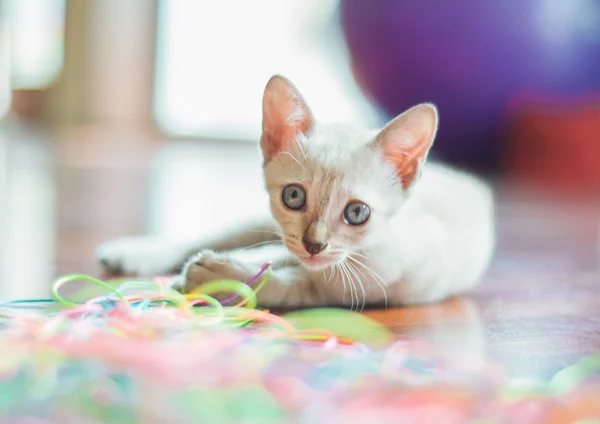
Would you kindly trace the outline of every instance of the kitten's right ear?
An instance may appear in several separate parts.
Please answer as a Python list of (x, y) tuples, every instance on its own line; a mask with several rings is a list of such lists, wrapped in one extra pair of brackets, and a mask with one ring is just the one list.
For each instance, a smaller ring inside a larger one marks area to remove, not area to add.
[(313, 127), (313, 119), (311, 111), (297, 88), (285, 77), (274, 75), (269, 81), (265, 89), (263, 97), (263, 112), (261, 146), (265, 160), (269, 159), (274, 155), (289, 148), (295, 142), (298, 134), (307, 134)]

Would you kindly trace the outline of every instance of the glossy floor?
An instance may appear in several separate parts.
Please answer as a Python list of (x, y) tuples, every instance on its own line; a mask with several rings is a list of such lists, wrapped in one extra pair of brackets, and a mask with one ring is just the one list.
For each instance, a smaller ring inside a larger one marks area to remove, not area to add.
[[(61, 274), (73, 272), (99, 274), (100, 270), (93, 258), (93, 250), (98, 243), (115, 237), (149, 232), (177, 237), (185, 234), (191, 225), (201, 232), (238, 219), (240, 213), (252, 216), (264, 202), (255, 145), (194, 142), (160, 142), (137, 132), (92, 127), (76, 128), (51, 137), (44, 132), (5, 126), (0, 133), (0, 297), (7, 298), (46, 296), (51, 279)], [(586, 353), (600, 349), (600, 273), (599, 230), (600, 204), (591, 202), (557, 200), (503, 187), (498, 189), (498, 251), (493, 265), (480, 288), (467, 296), (431, 306), (367, 311), (369, 315), (383, 322), (397, 333), (434, 342), (444, 349), (455, 350), (474, 359), (485, 356), (501, 361), (514, 374), (524, 377), (547, 376)]]

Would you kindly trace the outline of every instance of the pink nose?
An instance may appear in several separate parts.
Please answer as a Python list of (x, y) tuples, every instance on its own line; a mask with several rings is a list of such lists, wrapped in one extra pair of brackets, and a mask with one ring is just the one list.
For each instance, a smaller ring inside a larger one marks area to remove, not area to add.
[(312, 255), (317, 255), (327, 247), (327, 244), (319, 243), (315, 243), (305, 238), (303, 238), (303, 244), (307, 252)]

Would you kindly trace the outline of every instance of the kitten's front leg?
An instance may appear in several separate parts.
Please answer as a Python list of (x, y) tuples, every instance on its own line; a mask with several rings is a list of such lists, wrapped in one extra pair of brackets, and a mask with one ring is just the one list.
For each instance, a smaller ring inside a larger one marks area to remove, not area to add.
[(208, 250), (200, 252), (190, 259), (184, 268), (182, 275), (185, 280), (185, 291), (189, 292), (200, 285), (218, 279), (231, 279), (239, 281), (248, 281), (258, 272), (261, 264), (271, 257), (279, 256), (279, 259), (273, 262), (271, 278), (257, 294), (258, 305), (265, 307), (290, 308), (317, 306), (327, 304), (326, 292), (322, 290), (323, 284), (319, 279), (297, 263), (295, 259), (287, 251), (284, 256), (278, 255), (272, 256), (265, 252), (274, 250), (258, 248), (231, 252), (218, 253)]
[(277, 229), (271, 217), (245, 223), (228, 230), (216, 232), (215, 235), (175, 242), (156, 237), (133, 237), (114, 240), (103, 244), (96, 250), (96, 257), (109, 272), (133, 274), (149, 277), (167, 273), (178, 272), (187, 259), (196, 252), (202, 249), (211, 249), (217, 251), (230, 250), (278, 240)]

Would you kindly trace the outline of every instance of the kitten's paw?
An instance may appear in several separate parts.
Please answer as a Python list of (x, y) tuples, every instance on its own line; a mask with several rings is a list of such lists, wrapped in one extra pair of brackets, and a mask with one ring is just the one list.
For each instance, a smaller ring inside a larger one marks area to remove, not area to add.
[(225, 254), (216, 253), (210, 250), (203, 250), (190, 258), (185, 266), (182, 273), (185, 280), (185, 291), (188, 292), (201, 285), (208, 282), (220, 279), (231, 279), (241, 281), (245, 281), (245, 276), (239, 265), (233, 261)]
[(133, 237), (129, 238), (120, 239), (105, 243), (99, 246), (96, 252), (96, 257), (108, 271), (118, 273), (135, 274), (146, 277), (151, 277), (172, 272), (182, 265), (185, 259), (185, 250), (182, 245), (168, 242), (161, 239), (148, 237)]

